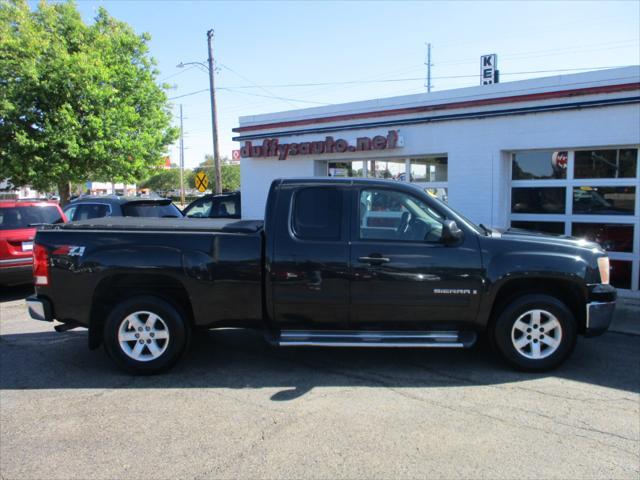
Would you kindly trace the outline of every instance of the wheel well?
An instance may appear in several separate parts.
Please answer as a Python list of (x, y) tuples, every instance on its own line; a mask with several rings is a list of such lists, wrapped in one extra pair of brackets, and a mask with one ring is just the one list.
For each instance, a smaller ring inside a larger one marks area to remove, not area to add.
[(106, 318), (115, 305), (131, 297), (142, 295), (156, 296), (172, 304), (184, 313), (187, 321), (192, 328), (194, 320), (191, 302), (186, 289), (181, 282), (167, 275), (145, 274), (117, 274), (104, 279), (99, 283), (94, 291), (90, 321), (89, 336), (89, 345), (91, 349), (98, 348), (102, 342), (103, 326)]
[(545, 294), (556, 298), (564, 303), (572, 312), (576, 321), (579, 332), (584, 332), (586, 318), (584, 297), (579, 288), (579, 287), (567, 281), (554, 279), (542, 278), (534, 278), (530, 279), (517, 279), (509, 281), (500, 287), (495, 297), (490, 317), (490, 325), (492, 325), (500, 314), (508, 304), (518, 297), (528, 294)]

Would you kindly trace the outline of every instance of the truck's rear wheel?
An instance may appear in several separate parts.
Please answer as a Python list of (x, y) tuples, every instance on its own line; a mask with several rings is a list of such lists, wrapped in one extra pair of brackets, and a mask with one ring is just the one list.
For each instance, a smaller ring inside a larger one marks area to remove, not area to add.
[(156, 297), (150, 296), (138, 296), (126, 300), (115, 306), (107, 318), (104, 327), (104, 342), (106, 351), (118, 366), (133, 374), (152, 374), (167, 370), (177, 362), (186, 347), (189, 333), (183, 314), (172, 305)]
[(519, 297), (506, 307), (495, 322), (493, 334), (496, 347), (507, 362), (522, 370), (531, 371), (544, 371), (552, 369), (560, 365), (571, 353), (575, 344), (577, 332), (575, 320), (571, 311), (558, 299), (549, 295), (537, 294), (531, 294)]

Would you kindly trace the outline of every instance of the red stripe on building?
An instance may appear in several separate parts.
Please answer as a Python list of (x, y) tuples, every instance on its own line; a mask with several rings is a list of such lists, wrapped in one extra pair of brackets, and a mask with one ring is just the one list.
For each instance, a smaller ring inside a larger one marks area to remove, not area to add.
[(306, 125), (363, 119), (402, 115), (463, 108), (533, 101), (597, 94), (620, 92), (640, 89), (640, 82), (556, 91), (494, 98), (455, 102), (433, 105), (384, 110), (351, 114), (345, 114), (326, 117), (269, 123), (233, 128), (234, 132), (243, 132)]

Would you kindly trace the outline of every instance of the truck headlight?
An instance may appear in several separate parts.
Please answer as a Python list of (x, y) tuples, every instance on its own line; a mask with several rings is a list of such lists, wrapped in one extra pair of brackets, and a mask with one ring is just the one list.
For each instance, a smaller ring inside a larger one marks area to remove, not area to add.
[(606, 285), (609, 284), (610, 278), (610, 264), (609, 257), (598, 257), (597, 261), (601, 282), (601, 283)]

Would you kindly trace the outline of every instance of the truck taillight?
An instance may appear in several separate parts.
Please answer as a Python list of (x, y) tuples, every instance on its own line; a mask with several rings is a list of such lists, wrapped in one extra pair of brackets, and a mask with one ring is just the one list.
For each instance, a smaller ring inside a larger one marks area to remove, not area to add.
[(49, 283), (49, 267), (48, 263), (49, 257), (47, 249), (42, 245), (35, 243), (33, 250), (34, 261), (33, 268), (34, 284), (40, 286), (47, 286)]

